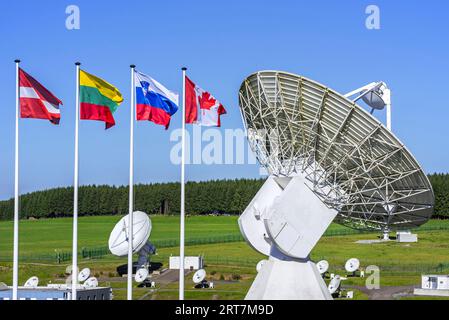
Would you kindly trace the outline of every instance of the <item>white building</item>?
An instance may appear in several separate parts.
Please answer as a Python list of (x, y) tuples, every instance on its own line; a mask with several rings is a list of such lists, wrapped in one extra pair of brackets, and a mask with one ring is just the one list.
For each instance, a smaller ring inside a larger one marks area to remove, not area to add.
[[(195, 270), (202, 269), (204, 264), (203, 261), (203, 257), (201, 256), (185, 256), (184, 263), (184, 269)], [(179, 271), (180, 265), (180, 260), (179, 256), (171, 256), (169, 259), (169, 269), (178, 269)]]
[(409, 231), (399, 231), (401, 232), (397, 232), (396, 235), (397, 242), (404, 243), (409, 243), (418, 242), (418, 238), (417, 234), (413, 234)]
[[(50, 286), (30, 287), (18, 287), (18, 300), (71, 300), (71, 289), (66, 285), (48, 285)], [(77, 300), (112, 300), (112, 289), (108, 287), (85, 288), (80, 286), (77, 291)], [(6, 287), (4, 288), (0, 288), (0, 300), (12, 300), (12, 287)]]
[(413, 290), (415, 295), (439, 296), (449, 296), (449, 275), (422, 275), (422, 279), (421, 288)]

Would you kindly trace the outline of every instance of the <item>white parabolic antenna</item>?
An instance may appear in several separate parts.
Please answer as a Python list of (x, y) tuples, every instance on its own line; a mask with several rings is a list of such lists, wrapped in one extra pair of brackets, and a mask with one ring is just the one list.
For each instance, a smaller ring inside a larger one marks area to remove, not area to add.
[(258, 272), (260, 271), (262, 267), (267, 261), (266, 259), (262, 259), (264, 260), (259, 261), (256, 266), (256, 271)]
[(330, 282), (328, 288), (330, 294), (334, 294), (340, 287), (341, 283), (341, 277), (338, 275), (336, 275)]
[(90, 277), (92, 278), (88, 278), (83, 284), (83, 286), (87, 287), (88, 288), (96, 288), (98, 285), (98, 281), (96, 277)]
[(78, 275), (78, 282), (83, 282), (89, 278), (91, 272), (89, 268), (85, 268), (83, 269), (82, 269), (80, 273)]
[(146, 280), (149, 274), (149, 271), (145, 268), (142, 268), (138, 269), (135, 275), (135, 281), (138, 283), (140, 283)]
[(324, 260), (322, 260), (317, 263), (318, 272), (319, 270), (320, 274), (323, 274), (327, 272), (329, 268), (329, 264), (328, 261)]
[(206, 271), (203, 269), (198, 269), (194, 274), (192, 279), (195, 284), (201, 283), (205, 278), (206, 276)]
[[(110, 249), (111, 253), (117, 256), (126, 256), (128, 253), (128, 241), (129, 237), (128, 230), (128, 214), (116, 224), (110, 235), (108, 244)], [(135, 253), (139, 251), (146, 244), (151, 232), (152, 226), (151, 221), (145, 212), (137, 211), (133, 213), (133, 252)]]
[[(246, 241), (256, 250), (264, 255), (273, 257), (262, 268), (265, 272), (259, 272), (246, 297), (251, 300), (270, 299), (330, 299), (328, 290), (314, 263), (309, 260), (310, 253), (332, 221), (357, 229), (366, 230), (407, 230), (421, 225), (428, 221), (434, 211), (434, 195), (430, 182), (417, 161), (398, 138), (377, 119), (353, 101), (326, 86), (301, 76), (279, 71), (261, 71), (251, 75), (244, 80), (239, 91), (239, 103), (250, 146), (260, 164), (269, 172), (269, 177), (239, 219), (239, 227)], [(379, 89), (366, 97), (373, 107), (379, 107), (376, 94), (386, 101), (387, 96)], [(304, 283), (304, 288), (294, 287), (294, 283)], [(288, 291), (277, 283), (289, 286)]]
[(37, 287), (39, 283), (39, 281), (38, 277), (34, 276), (30, 278), (25, 282), (24, 287)]
[(345, 264), (345, 270), (348, 272), (354, 272), (358, 270), (360, 266), (360, 261), (356, 258), (352, 258), (348, 260), (347, 260)]

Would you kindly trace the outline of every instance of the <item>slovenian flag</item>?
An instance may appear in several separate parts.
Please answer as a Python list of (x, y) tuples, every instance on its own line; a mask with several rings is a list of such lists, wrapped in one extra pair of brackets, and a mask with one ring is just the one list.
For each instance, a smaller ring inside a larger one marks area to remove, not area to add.
[(179, 98), (178, 94), (171, 91), (166, 88), (161, 84), (152, 78), (135, 70), (136, 100), (136, 117), (138, 121), (151, 121), (159, 125), (164, 125), (166, 129), (168, 129), (172, 115), (176, 113), (178, 109), (178, 102)]

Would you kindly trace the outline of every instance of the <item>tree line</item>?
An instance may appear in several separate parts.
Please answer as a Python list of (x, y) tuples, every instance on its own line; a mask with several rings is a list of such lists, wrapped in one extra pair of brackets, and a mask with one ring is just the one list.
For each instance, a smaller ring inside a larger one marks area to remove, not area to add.
[[(234, 180), (216, 180), (201, 182), (187, 182), (186, 187), (186, 198), (185, 209), (187, 214), (240, 214), (255, 195), (265, 181), (261, 179), (238, 179)], [(124, 215), (128, 213), (128, 196), (129, 190), (127, 186), (90, 185), (79, 187), (79, 216), (100, 215)], [(20, 218), (24, 219), (31, 218), (43, 218), (68, 217), (72, 215), (73, 209), (73, 187), (66, 187), (34, 192), (20, 196)], [(156, 183), (154, 184), (143, 184), (135, 185), (135, 209), (151, 214), (157, 214), (178, 215), (180, 210), (180, 183)], [(0, 202), (0, 220), (12, 220), (14, 207), (14, 199)]]
[[(188, 182), (186, 186), (186, 214), (241, 214), (263, 184), (265, 179), (236, 179), (234, 180), (215, 180), (200, 182)], [(124, 215), (128, 213), (128, 186), (89, 185), (79, 187), (79, 216), (100, 215)], [(21, 219), (37, 218), (70, 217), (73, 211), (73, 187), (66, 187), (34, 192), (20, 196), (20, 215)], [(175, 215), (179, 214), (180, 204), (180, 183), (156, 183), (154, 184), (141, 184), (135, 186), (135, 209), (151, 214), (158, 214)], [(433, 187), (436, 201), (434, 218), (449, 218), (449, 174), (433, 174), (429, 176)], [(0, 201), (0, 220), (11, 220), (13, 216), (14, 200)]]

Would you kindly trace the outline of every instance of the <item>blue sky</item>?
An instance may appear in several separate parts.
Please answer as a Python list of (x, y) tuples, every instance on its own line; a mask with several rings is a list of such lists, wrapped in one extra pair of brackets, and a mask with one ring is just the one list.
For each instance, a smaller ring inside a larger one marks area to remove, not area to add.
[[(373, 81), (385, 80), (393, 90), (393, 128), (396, 135), (405, 143), (427, 172), (449, 172), (449, 43), (447, 39), (449, 26), (447, 1), (338, 1), (328, 0), (306, 1), (89, 1), (0, 1), (0, 32), (2, 39), (0, 54), (0, 90), (2, 97), (0, 124), (0, 200), (13, 196), (15, 73), (13, 59), (20, 58), (23, 62), (21, 66), (64, 101), (60, 127), (41, 120), (20, 120), (21, 140), (21, 167), (20, 185), (21, 193), (57, 186), (71, 186), (73, 179), (73, 146), (75, 85), (74, 62), (80, 60), (85, 70), (108, 80), (122, 90), (125, 100), (115, 115), (117, 125), (107, 132), (101, 122), (82, 121), (80, 125), (80, 184), (127, 184), (129, 157), (129, 64), (136, 64), (139, 70), (152, 76), (172, 90), (181, 92), (181, 66), (188, 66), (191, 79), (218, 97), (228, 110), (228, 115), (222, 119), (223, 128), (242, 128), (237, 94), (241, 81), (252, 72), (265, 69), (277, 69), (304, 75), (344, 93)], [(139, 123), (136, 127), (135, 179), (137, 183), (179, 181), (180, 167), (170, 163), (169, 153), (175, 143), (169, 141), (170, 130), (181, 127), (181, 118), (179, 113), (174, 116), (169, 132), (151, 123)], [(259, 176), (258, 165), (193, 165), (187, 167), (187, 180), (201, 180)], [(381, 30), (365, 29), (365, 9), (371, 3), (380, 7)], [(66, 30), (66, 7), (72, 4), (78, 5), (81, 12), (81, 30)], [(382, 122), (385, 114), (376, 113)]]

